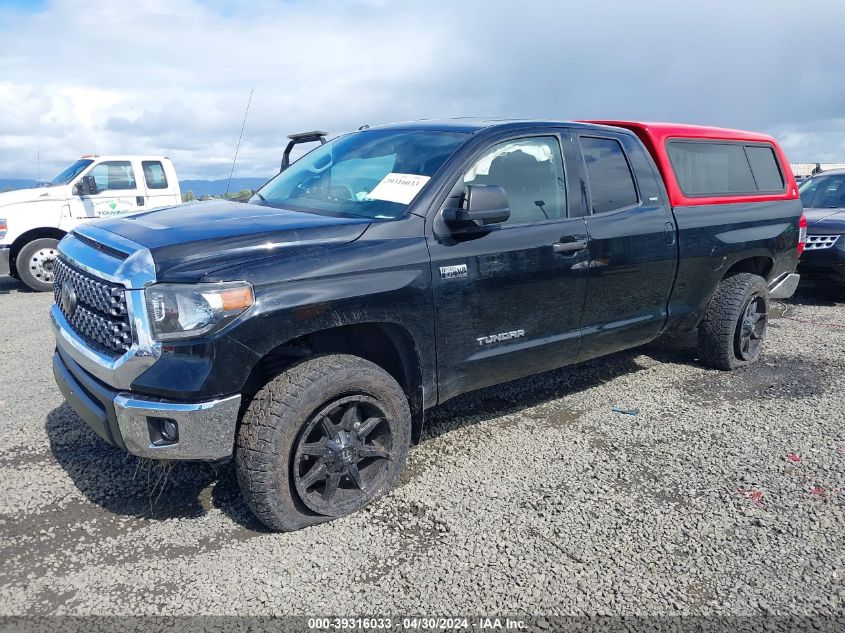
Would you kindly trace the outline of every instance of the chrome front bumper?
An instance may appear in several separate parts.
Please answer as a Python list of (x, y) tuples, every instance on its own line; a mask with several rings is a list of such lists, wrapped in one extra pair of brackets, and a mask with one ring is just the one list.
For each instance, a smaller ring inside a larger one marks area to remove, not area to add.
[[(94, 431), (109, 443), (140, 457), (167, 460), (217, 461), (232, 456), (241, 396), (236, 395), (203, 402), (177, 402), (158, 400), (110, 388), (97, 380), (59, 348), (54, 355), (53, 366), (55, 380), (69, 405)], [(160, 430), (164, 421), (172, 422), (178, 436), (172, 441), (163, 440)]]
[[(214, 461), (230, 457), (233, 451), (236, 426), (241, 399), (241, 395), (200, 403), (181, 403), (145, 400), (131, 394), (119, 393), (113, 400), (119, 430), (127, 451), (137, 456), (165, 460), (193, 460)], [(161, 444), (155, 426), (161, 420), (172, 420), (178, 430), (178, 440), (172, 443)]]
[(769, 288), (769, 296), (773, 299), (783, 299), (790, 298), (796, 290), (800, 280), (800, 275), (796, 273), (790, 273), (784, 275), (773, 281)]

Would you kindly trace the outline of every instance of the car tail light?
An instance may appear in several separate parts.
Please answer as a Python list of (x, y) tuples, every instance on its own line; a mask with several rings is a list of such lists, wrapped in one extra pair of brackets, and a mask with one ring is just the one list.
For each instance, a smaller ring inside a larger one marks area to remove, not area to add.
[(799, 239), (798, 243), (797, 250), (799, 256), (803, 253), (807, 239), (807, 232), (808, 222), (806, 217), (803, 213), (799, 221)]

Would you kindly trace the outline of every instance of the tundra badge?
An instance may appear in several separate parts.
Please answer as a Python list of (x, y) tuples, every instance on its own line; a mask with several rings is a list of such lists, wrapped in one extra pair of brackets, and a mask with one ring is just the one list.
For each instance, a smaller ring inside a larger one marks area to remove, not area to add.
[(513, 331), (505, 332), (488, 336), (483, 336), (476, 338), (480, 345), (485, 345), (499, 342), (521, 337), (525, 336), (525, 331), (522, 329)]
[(440, 267), (441, 279), (450, 279), (460, 277), (466, 277), (468, 273), (467, 264), (460, 264), (458, 265), (444, 266)]

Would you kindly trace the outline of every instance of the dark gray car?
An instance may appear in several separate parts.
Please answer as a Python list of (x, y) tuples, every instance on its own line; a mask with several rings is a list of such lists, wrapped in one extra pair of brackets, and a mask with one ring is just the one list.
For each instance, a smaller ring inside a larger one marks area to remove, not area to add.
[(845, 284), (845, 205), (845, 168), (816, 174), (802, 183), (799, 190), (808, 223), (808, 233), (805, 248), (799, 263), (799, 271), (803, 277), (820, 279)]

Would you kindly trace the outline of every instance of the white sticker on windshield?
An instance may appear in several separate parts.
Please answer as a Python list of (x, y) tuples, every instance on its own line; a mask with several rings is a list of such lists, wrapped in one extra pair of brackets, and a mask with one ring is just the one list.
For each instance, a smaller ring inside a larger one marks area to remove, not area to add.
[(372, 200), (381, 200), (405, 204), (409, 204), (421, 189), (430, 179), (430, 177), (419, 175), (395, 173), (389, 173), (382, 180), (368, 195), (368, 198)]

